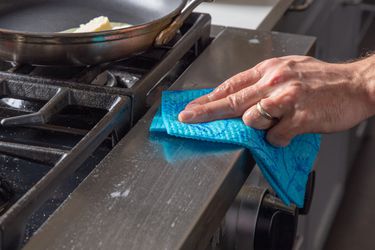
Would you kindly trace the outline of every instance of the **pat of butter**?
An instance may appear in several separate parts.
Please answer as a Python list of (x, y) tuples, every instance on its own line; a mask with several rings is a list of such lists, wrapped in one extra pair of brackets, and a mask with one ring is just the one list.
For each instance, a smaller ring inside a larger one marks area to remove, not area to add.
[(80, 27), (73, 32), (75, 33), (94, 32), (109, 30), (113, 29), (112, 28), (112, 26), (108, 18), (109, 17), (99, 16), (101, 17), (97, 17), (89, 21), (88, 23), (80, 25)]

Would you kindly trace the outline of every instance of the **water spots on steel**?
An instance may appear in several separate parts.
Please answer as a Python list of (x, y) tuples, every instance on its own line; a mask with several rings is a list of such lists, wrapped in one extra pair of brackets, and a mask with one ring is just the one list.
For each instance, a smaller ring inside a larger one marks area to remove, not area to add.
[(116, 198), (121, 196), (121, 192), (117, 191), (115, 192), (113, 192), (109, 195), (113, 198)]
[(126, 189), (126, 190), (122, 192), (120, 191), (115, 191), (110, 194), (110, 197), (113, 198), (125, 198), (129, 196), (130, 192), (130, 188)]

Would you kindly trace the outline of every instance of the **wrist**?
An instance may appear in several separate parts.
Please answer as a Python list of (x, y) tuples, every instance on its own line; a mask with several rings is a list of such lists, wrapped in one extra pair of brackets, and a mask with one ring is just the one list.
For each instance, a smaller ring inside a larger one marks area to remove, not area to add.
[(353, 83), (361, 90), (363, 90), (363, 95), (361, 95), (363, 99), (365, 105), (368, 111), (368, 116), (371, 116), (375, 114), (375, 55), (374, 55), (362, 60), (348, 64), (348, 65), (353, 73)]

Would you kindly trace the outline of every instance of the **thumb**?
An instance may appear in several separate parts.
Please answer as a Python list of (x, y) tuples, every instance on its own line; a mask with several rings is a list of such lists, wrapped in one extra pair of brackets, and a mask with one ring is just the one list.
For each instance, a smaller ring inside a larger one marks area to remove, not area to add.
[(294, 137), (300, 133), (298, 127), (293, 126), (290, 124), (293, 124), (291, 120), (290, 119), (286, 119), (284, 118), (267, 132), (267, 141), (271, 144), (278, 147), (283, 147), (287, 146)]

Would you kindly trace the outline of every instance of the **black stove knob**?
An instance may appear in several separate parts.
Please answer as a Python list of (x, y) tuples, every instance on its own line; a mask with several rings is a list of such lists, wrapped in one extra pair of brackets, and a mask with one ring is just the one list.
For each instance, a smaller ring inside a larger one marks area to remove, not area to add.
[(295, 206), (287, 206), (279, 199), (270, 193), (264, 188), (245, 185), (237, 196), (234, 203), (228, 211), (225, 217), (221, 232), (222, 236), (218, 247), (212, 249), (260, 250), (288, 250), (293, 248), (296, 235), (298, 218), (298, 213)]
[(277, 208), (266, 206), (262, 206), (259, 212), (256, 227), (254, 241), (254, 250), (291, 250), (293, 247), (296, 235), (297, 227), (298, 217), (295, 213), (291, 213), (287, 211), (280, 210)]

